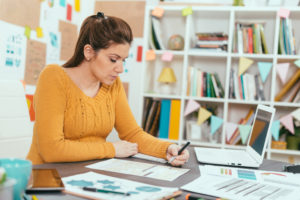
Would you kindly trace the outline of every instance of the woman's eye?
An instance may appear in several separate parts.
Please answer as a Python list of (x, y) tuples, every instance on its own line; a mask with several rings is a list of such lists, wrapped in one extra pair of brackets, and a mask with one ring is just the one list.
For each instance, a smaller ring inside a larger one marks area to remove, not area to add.
[(117, 61), (118, 60), (112, 59), (110, 59), (112, 63), (116, 63)]

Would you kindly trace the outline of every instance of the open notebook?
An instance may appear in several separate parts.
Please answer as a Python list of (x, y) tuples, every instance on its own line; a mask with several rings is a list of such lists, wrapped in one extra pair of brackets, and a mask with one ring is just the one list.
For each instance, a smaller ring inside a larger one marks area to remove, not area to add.
[(273, 120), (275, 109), (267, 106), (258, 105), (256, 111), (254, 120), (248, 142), (246, 149), (239, 150), (223, 149), (205, 148), (199, 147), (195, 147), (195, 151), (197, 158), (197, 160), (201, 163), (215, 164), (222, 165), (240, 166), (258, 168), (262, 162), (264, 157), (265, 152), (267, 143), (270, 136), (270, 130), (271, 124)]

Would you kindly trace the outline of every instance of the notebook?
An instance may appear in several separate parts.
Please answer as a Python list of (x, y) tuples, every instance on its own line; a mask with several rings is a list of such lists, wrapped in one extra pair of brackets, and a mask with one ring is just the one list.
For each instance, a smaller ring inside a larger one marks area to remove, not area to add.
[(267, 143), (271, 133), (270, 132), (271, 124), (273, 120), (275, 112), (275, 108), (270, 107), (262, 105), (258, 105), (256, 111), (251, 131), (246, 148), (247, 149), (217, 149), (211, 148), (195, 147), (195, 151), (197, 159), (200, 163), (204, 163), (222, 165), (238, 166), (245, 167), (249, 167), (258, 168), (263, 161)]

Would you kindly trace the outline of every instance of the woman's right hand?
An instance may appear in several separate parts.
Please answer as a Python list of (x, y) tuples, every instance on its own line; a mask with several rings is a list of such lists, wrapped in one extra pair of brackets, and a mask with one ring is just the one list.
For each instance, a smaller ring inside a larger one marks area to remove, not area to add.
[(124, 157), (128, 157), (134, 155), (138, 153), (138, 147), (137, 143), (133, 143), (125, 141), (117, 141), (119, 142), (114, 142), (112, 143), (115, 149), (115, 157), (123, 158)]

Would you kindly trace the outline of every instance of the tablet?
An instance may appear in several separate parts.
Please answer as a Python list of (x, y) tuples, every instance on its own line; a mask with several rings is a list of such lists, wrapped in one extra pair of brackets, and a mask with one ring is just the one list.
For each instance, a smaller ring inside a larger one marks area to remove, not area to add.
[(26, 192), (46, 191), (61, 191), (64, 189), (64, 185), (59, 174), (56, 169), (33, 169), (32, 172), (32, 178), (29, 182), (29, 185), (27, 189), (26, 188)]

